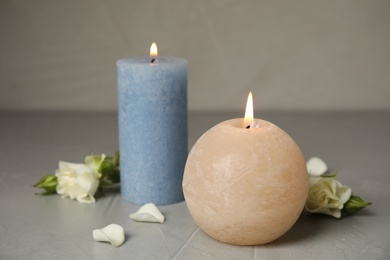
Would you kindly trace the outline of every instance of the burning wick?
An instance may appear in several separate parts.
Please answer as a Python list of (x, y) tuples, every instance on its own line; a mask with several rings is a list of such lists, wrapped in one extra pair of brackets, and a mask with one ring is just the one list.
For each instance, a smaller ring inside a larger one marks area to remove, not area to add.
[(157, 46), (155, 42), (153, 42), (150, 48), (150, 51), (151, 63), (154, 63), (155, 62), (157, 57), (158, 57), (158, 51)]
[(253, 107), (253, 99), (252, 94), (253, 93), (249, 92), (248, 99), (247, 98), (247, 103), (245, 111), (245, 115), (242, 127), (244, 128), (249, 129), (253, 123), (254, 118)]

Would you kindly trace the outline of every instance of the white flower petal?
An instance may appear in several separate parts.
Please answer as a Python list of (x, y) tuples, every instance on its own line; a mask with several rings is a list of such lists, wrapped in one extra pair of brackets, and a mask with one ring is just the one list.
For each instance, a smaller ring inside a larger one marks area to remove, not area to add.
[(165, 218), (158, 209), (153, 203), (148, 203), (143, 206), (135, 213), (130, 214), (129, 217), (134, 220), (142, 222), (155, 222), (164, 223), (165, 219)]
[(98, 171), (99, 167), (106, 157), (106, 155), (105, 154), (97, 155), (91, 154), (93, 155), (86, 156), (85, 159), (85, 164), (89, 167), (95, 170), (95, 171), (97, 175), (96, 177), (99, 178), (101, 177), (101, 175)]
[(340, 218), (341, 216), (341, 210), (339, 209), (334, 208), (329, 210), (332, 212), (332, 216), (336, 218)]
[(86, 195), (81, 195), (77, 197), (76, 198), (77, 201), (79, 202), (91, 204), (91, 203), (95, 203), (95, 199), (94, 196), (93, 196), (89, 194), (84, 194)]
[(343, 185), (337, 189), (337, 195), (340, 199), (340, 201), (342, 205), (346, 203), (350, 198), (352, 194), (352, 191), (350, 187)]
[(122, 245), (125, 241), (125, 237), (123, 228), (119, 225), (115, 224), (111, 224), (101, 229), (97, 229), (93, 230), (93, 237), (95, 241), (104, 242), (110, 242), (114, 247), (118, 247)]
[(312, 186), (321, 180), (323, 178), (317, 177), (315, 177), (309, 176), (309, 185)]
[(59, 164), (59, 168), (61, 171), (64, 170), (78, 171), (83, 170), (87, 167), (88, 168), (85, 164), (76, 163), (72, 163), (63, 161), (60, 161)]
[(321, 159), (317, 157), (311, 157), (307, 162), (307, 167), (309, 175), (316, 176), (320, 176), (320, 175), (325, 173), (328, 169), (326, 163)]

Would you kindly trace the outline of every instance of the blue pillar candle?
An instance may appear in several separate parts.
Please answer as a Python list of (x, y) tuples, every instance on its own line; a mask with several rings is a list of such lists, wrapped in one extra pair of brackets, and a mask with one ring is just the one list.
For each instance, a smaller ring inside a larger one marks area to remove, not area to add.
[(157, 205), (166, 205), (176, 203), (184, 200), (182, 189), (182, 180), (188, 152), (187, 107), (187, 61), (181, 58), (159, 57), (123, 59), (117, 61), (118, 103), (119, 137), (121, 184), (121, 193), (123, 200), (140, 205), (151, 202)]

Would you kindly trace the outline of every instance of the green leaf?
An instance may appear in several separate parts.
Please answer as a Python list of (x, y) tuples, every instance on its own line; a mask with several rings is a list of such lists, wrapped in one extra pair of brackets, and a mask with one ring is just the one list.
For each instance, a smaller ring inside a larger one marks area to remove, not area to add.
[(336, 179), (337, 175), (338, 175), (339, 171), (336, 171), (332, 173), (325, 173), (320, 175), (320, 177), (328, 178), (332, 178)]
[(120, 155), (118, 151), (117, 151), (114, 156), (114, 165), (117, 167), (119, 167), (120, 163)]

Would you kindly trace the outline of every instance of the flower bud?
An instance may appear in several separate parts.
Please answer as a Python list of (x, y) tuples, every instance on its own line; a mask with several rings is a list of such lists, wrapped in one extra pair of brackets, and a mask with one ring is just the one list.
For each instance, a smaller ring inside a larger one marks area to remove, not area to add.
[(39, 179), (33, 186), (37, 188), (41, 188), (46, 190), (47, 191), (41, 194), (43, 195), (48, 195), (56, 193), (56, 188), (58, 183), (57, 178), (55, 175), (48, 175)]
[(361, 197), (353, 195), (352, 194), (350, 198), (344, 205), (343, 212), (349, 215), (355, 214), (356, 213), (371, 204), (372, 203), (366, 202), (361, 198)]
[(110, 175), (114, 170), (114, 165), (109, 161), (105, 160), (103, 161), (102, 161), (98, 169), (99, 172), (103, 174), (103, 176), (106, 175)]

